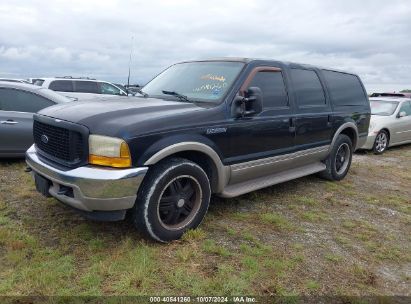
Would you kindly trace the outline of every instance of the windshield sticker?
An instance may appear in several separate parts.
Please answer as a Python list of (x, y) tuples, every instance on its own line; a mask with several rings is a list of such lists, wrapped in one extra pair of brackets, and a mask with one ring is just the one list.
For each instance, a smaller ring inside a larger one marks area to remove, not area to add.
[(209, 80), (216, 81), (225, 82), (226, 80), (227, 79), (223, 76), (220, 76), (211, 74), (208, 74), (201, 76), (201, 79), (205, 80)]

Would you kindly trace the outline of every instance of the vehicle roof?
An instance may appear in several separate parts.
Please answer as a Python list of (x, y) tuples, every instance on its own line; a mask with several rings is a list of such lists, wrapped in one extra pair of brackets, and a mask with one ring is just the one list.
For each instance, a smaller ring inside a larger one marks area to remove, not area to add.
[(371, 101), (375, 100), (376, 101), (395, 101), (399, 102), (406, 101), (411, 101), (411, 98), (401, 97), (370, 97), (369, 100)]
[(56, 102), (70, 102), (71, 100), (66, 97), (44, 87), (31, 84), (22, 83), (14, 82), (8, 82), (0, 81), (0, 88), (6, 88), (19, 89), (31, 92), (53, 100)]
[(357, 74), (346, 71), (328, 67), (317, 66), (303, 63), (298, 63), (294, 62), (277, 60), (268, 58), (260, 58), (238, 57), (217, 57), (215, 58), (211, 58), (196, 60), (189, 60), (180, 62), (178, 63), (195, 62), (215, 61), (238, 62), (242, 62), (248, 64), (254, 62), (267, 62), (280, 63), (287, 66), (291, 68), (296, 68), (300, 67), (305, 68), (314, 68), (338, 72), (355, 75)]
[(76, 81), (90, 81), (99, 82), (103, 82), (112, 83), (104, 80), (100, 80), (88, 78), (78, 78), (72, 77), (74, 78), (56, 77), (39, 77), (34, 79), (45, 80), (56, 80), (71, 81), (75, 80)]
[(14, 88), (19, 89), (23, 89), (29, 91), (33, 91), (31, 92), (37, 91), (44, 88), (40, 86), (36, 86), (32, 84), (16, 82), (12, 82), (2, 81), (0, 79), (0, 87)]

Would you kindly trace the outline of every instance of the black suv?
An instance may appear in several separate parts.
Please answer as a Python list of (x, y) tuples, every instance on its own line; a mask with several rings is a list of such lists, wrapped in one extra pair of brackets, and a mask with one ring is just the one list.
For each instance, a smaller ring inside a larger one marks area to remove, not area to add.
[(196, 228), (205, 216), (212, 193), (228, 198), (293, 179), (316, 173), (330, 180), (342, 180), (348, 172), (354, 150), (365, 142), (370, 121), (370, 107), (366, 93), (359, 77), (353, 74), (306, 65), (267, 60), (245, 59), (216, 59), (211, 60), (184, 62), (171, 66), (146, 85), (135, 100), (119, 97), (115, 100), (82, 102), (50, 107), (34, 117), (34, 133), (35, 143), (26, 153), (28, 165), (33, 169), (37, 190), (79, 210), (90, 218), (105, 220), (122, 220), (129, 209), (136, 227), (151, 238), (164, 242), (180, 238), (186, 230)]

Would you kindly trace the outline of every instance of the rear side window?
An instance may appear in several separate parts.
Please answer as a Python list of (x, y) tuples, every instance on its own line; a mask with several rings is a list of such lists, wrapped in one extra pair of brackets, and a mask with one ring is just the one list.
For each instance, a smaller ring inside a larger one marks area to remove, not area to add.
[(343, 106), (358, 105), (363, 105), (368, 103), (367, 98), (359, 79), (355, 75), (332, 71), (323, 70), (323, 73), (332, 101), (335, 105)]
[(259, 71), (254, 77), (250, 83), (248, 87), (258, 87), (261, 89), (263, 96), (263, 104), (264, 108), (277, 107), (283, 107), (288, 106), (288, 100), (285, 86), (283, 78), (281, 72), (263, 71)]
[(73, 92), (73, 82), (70, 80), (54, 80), (56, 81), (52, 81), (49, 86), (49, 89), (56, 91), (67, 92)]
[(92, 81), (75, 81), (75, 92), (87, 93), (91, 93), (98, 94), (99, 92), (97, 83)]
[(44, 108), (45, 108), (55, 104), (52, 101), (32, 93), (24, 91), (14, 89), (10, 89), (0, 88), (0, 110), (6, 111), (27, 112), (34, 113), (39, 111)]
[(291, 76), (294, 87), (295, 95), (296, 93), (297, 104), (300, 106), (325, 106), (326, 102), (324, 91), (318, 76), (316, 72), (311, 70), (297, 69), (291, 69)]

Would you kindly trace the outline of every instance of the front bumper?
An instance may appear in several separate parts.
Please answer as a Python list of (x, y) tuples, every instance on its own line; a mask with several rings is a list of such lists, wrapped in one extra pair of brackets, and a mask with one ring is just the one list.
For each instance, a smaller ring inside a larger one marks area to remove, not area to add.
[[(133, 207), (137, 196), (137, 192), (149, 167), (143, 167), (127, 169), (116, 169), (92, 166), (86, 166), (68, 170), (58, 169), (46, 163), (39, 158), (34, 145), (26, 152), (26, 161), (28, 165), (33, 171), (51, 182), (49, 193), (58, 200), (76, 209), (88, 212), (111, 211), (124, 211)], [(70, 189), (70, 191), (62, 191), (62, 189)]]
[(373, 148), (376, 136), (376, 134), (370, 133), (369, 133), (365, 142), (359, 149), (372, 150)]

